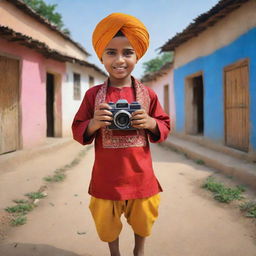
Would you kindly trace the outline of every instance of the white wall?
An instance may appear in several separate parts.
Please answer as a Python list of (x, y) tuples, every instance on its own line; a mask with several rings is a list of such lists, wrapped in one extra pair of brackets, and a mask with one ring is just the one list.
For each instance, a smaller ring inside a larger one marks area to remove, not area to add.
[(169, 115), (171, 119), (171, 125), (173, 129), (175, 126), (176, 113), (175, 106), (174, 86), (173, 81), (173, 69), (170, 69), (166, 74), (158, 77), (154, 80), (149, 82), (144, 82), (144, 84), (154, 90), (158, 97), (160, 103), (163, 108), (164, 108), (164, 86), (168, 84), (169, 86)]
[[(82, 101), (86, 91), (89, 89), (89, 75), (93, 77), (96, 85), (103, 83), (106, 79), (103, 75), (91, 68), (85, 67), (77, 64), (73, 64), (67, 63), (66, 76), (63, 80), (62, 93), (62, 118), (63, 136), (71, 136), (71, 127), (74, 116), (78, 109)], [(73, 83), (73, 73), (77, 73), (81, 75), (81, 100), (74, 100), (73, 95), (74, 86)]]

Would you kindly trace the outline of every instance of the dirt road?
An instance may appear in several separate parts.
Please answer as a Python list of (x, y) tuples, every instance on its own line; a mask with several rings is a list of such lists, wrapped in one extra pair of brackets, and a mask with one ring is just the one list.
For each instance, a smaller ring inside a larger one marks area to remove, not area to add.
[[(145, 256), (256, 256), (256, 238), (255, 234), (256, 226), (253, 221), (242, 216), (238, 209), (231, 206), (221, 204), (211, 199), (211, 195), (200, 187), (202, 183), (213, 171), (205, 166), (199, 165), (181, 155), (156, 145), (151, 146), (153, 156), (155, 172), (164, 190), (161, 196), (160, 216), (154, 227), (152, 236), (147, 239)], [(108, 255), (107, 244), (99, 241), (88, 209), (89, 197), (87, 190), (94, 156), (94, 152), (91, 148), (79, 164), (67, 172), (67, 177), (64, 182), (51, 185), (48, 189), (48, 197), (40, 201), (39, 206), (28, 215), (28, 222), (23, 226), (12, 228), (6, 239), (1, 242), (0, 249), (0, 256), (76, 256), (80, 255), (87, 256), (103, 256)], [(131, 229), (123, 218), (124, 227), (120, 239), (120, 245), (123, 256), (132, 256), (133, 234)]]

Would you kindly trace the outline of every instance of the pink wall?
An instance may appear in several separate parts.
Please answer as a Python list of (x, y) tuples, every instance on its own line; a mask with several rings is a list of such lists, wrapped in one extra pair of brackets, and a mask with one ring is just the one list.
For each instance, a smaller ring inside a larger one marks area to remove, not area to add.
[[(20, 106), (21, 112), (20, 120), (21, 126), (21, 144), (23, 148), (25, 148), (42, 143), (46, 138), (46, 72), (57, 73), (61, 75), (65, 74), (65, 63), (59, 62), (44, 58), (43, 56), (34, 51), (15, 43), (11, 43), (0, 39), (0, 55), (4, 55), (8, 57), (12, 57), (20, 60)], [(58, 111), (61, 111), (61, 95), (58, 95), (56, 101)]]
[(168, 84), (169, 86), (169, 114), (171, 118), (171, 125), (173, 129), (175, 126), (176, 113), (175, 106), (174, 88), (173, 79), (173, 69), (170, 69), (167, 74), (157, 77), (156, 80), (155, 80), (148, 82), (144, 82), (145, 85), (151, 88), (155, 91), (162, 106), (163, 108), (164, 104), (164, 86)]

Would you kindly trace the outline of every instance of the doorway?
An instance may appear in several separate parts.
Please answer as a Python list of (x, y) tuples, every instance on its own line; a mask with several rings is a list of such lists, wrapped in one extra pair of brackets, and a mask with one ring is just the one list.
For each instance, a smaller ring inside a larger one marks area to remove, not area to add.
[(204, 94), (203, 75), (200, 73), (186, 78), (186, 90), (185, 88), (186, 98), (185, 102), (186, 122), (185, 127), (186, 133), (193, 135), (203, 135), (204, 133)]
[(47, 137), (54, 137), (54, 90), (54, 75), (49, 73), (47, 73), (46, 90), (46, 107), (47, 125)]

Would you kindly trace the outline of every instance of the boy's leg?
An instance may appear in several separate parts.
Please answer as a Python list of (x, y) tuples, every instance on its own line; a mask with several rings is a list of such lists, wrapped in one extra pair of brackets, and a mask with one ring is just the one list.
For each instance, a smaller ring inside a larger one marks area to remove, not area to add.
[(144, 254), (144, 247), (146, 238), (144, 237), (142, 237), (134, 233), (135, 239), (135, 245), (133, 253), (134, 253), (134, 256), (143, 256)]
[(120, 218), (122, 213), (122, 209), (123, 201), (115, 201), (102, 199), (91, 197), (91, 199), (89, 207), (96, 226), (96, 229), (100, 239), (105, 242), (108, 242), (111, 254), (112, 255), (120, 256), (119, 249), (118, 238), (122, 228), (122, 224)]
[(119, 256), (121, 255), (119, 249), (119, 238), (118, 238), (112, 242), (110, 242), (108, 243), (110, 251), (110, 255), (113, 256)]
[(134, 256), (140, 256), (144, 255), (144, 248), (146, 237), (150, 235), (153, 224), (158, 216), (158, 210), (160, 199), (160, 194), (155, 195), (148, 198), (140, 199), (128, 200), (127, 206), (125, 210), (125, 216), (128, 222), (132, 226), (135, 236), (135, 241)]

